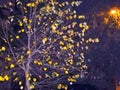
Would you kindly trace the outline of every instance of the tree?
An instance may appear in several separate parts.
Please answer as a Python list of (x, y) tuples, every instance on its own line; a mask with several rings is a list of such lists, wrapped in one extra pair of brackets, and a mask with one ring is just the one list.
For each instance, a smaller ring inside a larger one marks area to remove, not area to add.
[[(84, 52), (88, 49), (88, 44), (91, 43), (99, 42), (99, 41), (98, 37), (94, 38), (85, 37), (85, 34), (89, 27), (85, 21), (85, 16), (81, 15), (77, 15), (76, 11), (74, 10), (77, 5), (78, 7), (81, 2), (79, 1), (62, 2), (54, 0), (28, 0), (24, 1), (20, 0), (16, 0), (16, 3), (8, 2), (8, 5), (4, 5), (3, 7), (6, 8), (10, 8), (11, 12), (10, 16), (6, 17), (9, 19), (3, 24), (1, 24), (2, 28), (1, 43), (2, 43), (0, 49), (0, 56), (5, 63), (7, 63), (3, 67), (5, 71), (9, 71), (9, 73), (7, 73), (1, 72), (0, 80), (2, 81), (6, 81), (12, 79), (12, 82), (15, 82), (19, 84), (21, 90), (22, 89), (28, 90), (35, 89), (39, 89), (43, 87), (49, 86), (56, 85), (58, 89), (65, 89), (69, 88), (66, 85), (62, 84), (63, 82), (67, 84), (67, 82), (65, 81), (72, 82), (76, 82), (76, 79), (80, 77), (84, 77), (84, 75), (88, 72), (86, 71), (87, 67), (87, 66), (85, 62)], [(24, 83), (25, 80), (25, 85)]]

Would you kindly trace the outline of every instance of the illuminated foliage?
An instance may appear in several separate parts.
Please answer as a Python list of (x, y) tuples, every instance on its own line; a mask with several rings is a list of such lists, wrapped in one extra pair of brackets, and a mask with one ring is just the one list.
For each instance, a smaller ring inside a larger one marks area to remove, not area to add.
[[(10, 26), (11, 28), (9, 28), (7, 24), (3, 29), (3, 34), (5, 34), (1, 36), (1, 40), (3, 41), (5, 46), (1, 46), (0, 51), (0, 57), (1, 57), (5, 58), (6, 66), (4, 66), (4, 69), (6, 69), (12, 73), (12, 76), (8, 74), (6, 78), (2, 76), (0, 77), (0, 81), (9, 80), (9, 78), (14, 77), (15, 77), (13, 81), (13, 82), (17, 82), (19, 85), (21, 90), (25, 89), (26, 88), (26, 90), (30, 90), (36, 88), (42, 87), (42, 85), (48, 86), (52, 84), (57, 84), (58, 89), (63, 89), (67, 90), (68, 86), (61, 84), (60, 83), (64, 81), (69, 82), (76, 82), (76, 79), (80, 77), (81, 75), (81, 70), (82, 72), (83, 78), (86, 72), (87, 66), (85, 62), (84, 52), (88, 49), (89, 49), (89, 43), (98, 43), (100, 39), (96, 38), (85, 38), (86, 31), (90, 28), (89, 27), (85, 21), (85, 16), (83, 15), (78, 15), (76, 11), (75, 12), (74, 7), (79, 6), (80, 2), (81, 1), (60, 2), (56, 0), (33, 0), (28, 2), (28, 1), (17, 0), (17, 7), (19, 11), (19, 8), (21, 12), (19, 15), (15, 15), (8, 17)], [(21, 77), (25, 77), (26, 81), (26, 86), (25, 88), (23, 84), (25, 82), (22, 82)], [(7, 6), (14, 10), (11, 6), (14, 4), (10, 2), (8, 2), (9, 6)], [(16, 25), (17, 29), (13, 29), (14, 25)]]
[(120, 17), (119, 19), (120, 15), (120, 8), (116, 7), (112, 7), (114, 8), (110, 8), (109, 10), (101, 12), (101, 16), (103, 19), (103, 23), (107, 25), (109, 25), (110, 28), (113, 28), (120, 29)]

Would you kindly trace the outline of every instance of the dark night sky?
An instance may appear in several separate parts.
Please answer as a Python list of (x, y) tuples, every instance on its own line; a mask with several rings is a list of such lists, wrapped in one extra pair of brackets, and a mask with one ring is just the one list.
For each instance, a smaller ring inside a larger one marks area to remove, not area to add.
[(80, 7), (79, 10), (83, 13), (88, 13), (92, 11), (96, 11), (103, 10), (107, 9), (111, 7), (118, 6), (120, 5), (120, 0), (82, 0), (83, 2)]
[[(81, 4), (80, 8), (79, 8), (80, 10), (79, 11), (83, 12), (83, 13), (91, 12), (91, 10), (97, 10), (98, 11), (98, 10), (102, 10), (111, 7), (111, 6), (114, 7), (114, 6), (119, 6), (120, 3), (120, 0), (78, 0), (78, 1), (82, 1), (83, 3)], [(0, 0), (0, 5), (3, 5), (6, 1), (15, 1), (15, 0)], [(64, 1), (70, 1), (70, 0), (64, 0)], [(71, 0), (71, 1), (73, 1)], [(62, 1), (63, 1), (63, 0)]]

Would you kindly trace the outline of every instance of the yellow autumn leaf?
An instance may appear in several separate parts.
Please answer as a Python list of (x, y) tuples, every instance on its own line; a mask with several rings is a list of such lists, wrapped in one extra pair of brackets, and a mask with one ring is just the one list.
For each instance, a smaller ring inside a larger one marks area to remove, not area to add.
[(12, 59), (9, 57), (5, 58), (7, 61), (11, 61)]
[(13, 75), (16, 75), (17, 73), (18, 72), (13, 72)]
[(73, 17), (76, 18), (77, 16), (75, 13)]
[(60, 33), (61, 32), (57, 30), (56, 34), (57, 32), (58, 36)]
[(59, 89), (63, 88), (62, 87), (62, 84), (58, 84), (57, 87)]
[(80, 23), (79, 26), (81, 29), (83, 27), (82, 23)]
[(16, 66), (14, 64), (10, 64), (10, 68), (14, 68)]
[(19, 81), (19, 85), (22, 85), (22, 81)]
[(63, 50), (67, 50), (67, 47), (65, 46), (64, 45)]
[(69, 73), (66, 69), (65, 72), (65, 74), (68, 74)]
[(54, 24), (52, 25), (51, 26), (52, 29), (56, 29), (56, 27)]
[(44, 51), (44, 54), (48, 54), (48, 51)]
[(40, 61), (36, 64), (41, 65), (42, 65), (42, 62)]
[(61, 40), (59, 43), (60, 45), (64, 45), (64, 44)]
[(98, 43), (99, 41), (98, 37), (97, 39), (96, 37), (95, 42)]
[(23, 26), (23, 24), (20, 20), (19, 25), (19, 26)]
[(39, 62), (36, 60), (34, 60), (34, 64), (37, 64)]
[(72, 47), (73, 49), (74, 45), (69, 43), (68, 42), (67, 47), (71, 49)]
[(52, 61), (49, 61), (48, 64), (52, 65)]
[(13, 81), (16, 82), (14, 81), (18, 81), (18, 77), (16, 77)]
[(68, 86), (65, 86), (64, 89), (67, 90), (68, 90)]
[(35, 78), (33, 78), (33, 81), (36, 82), (38, 80)]
[(3, 45), (1, 48), (2, 51), (5, 51), (6, 49), (5, 45), (4, 47)]
[(85, 46), (86, 49), (88, 49), (88, 46)]
[(1, 75), (0, 77), (0, 81), (4, 81), (4, 79)]
[(26, 78), (30, 81), (31, 79), (31, 77)]
[(29, 29), (31, 29), (31, 26), (29, 25), (26, 27)]
[(81, 15), (80, 16), (79, 14), (78, 19), (83, 19), (81, 18), (85, 19), (85, 16)]
[(88, 67), (85, 65), (81, 66), (85, 69)]
[(16, 38), (17, 39), (19, 39), (21, 37), (17, 35)]
[(39, 4), (39, 0), (36, 0), (35, 4), (36, 2), (37, 6)]
[(89, 28), (88, 24), (87, 26), (86, 24), (85, 29), (88, 30)]
[(4, 78), (4, 80), (8, 81), (9, 79), (8, 75), (5, 75)]
[(35, 3), (31, 3), (31, 7), (34, 7), (35, 5)]
[(27, 3), (26, 6), (30, 7), (31, 5), (31, 3)]
[(14, 39), (12, 38), (10, 39), (11, 43)]
[(44, 39), (43, 37), (43, 41), (42, 39), (43, 44), (45, 44), (47, 40), (46, 36)]
[(18, 59), (17, 63), (21, 63), (23, 61), (20, 59)]
[(70, 20), (74, 18), (71, 16), (69, 16)]
[(32, 20), (29, 20), (30, 23), (32, 23)]
[(21, 32), (24, 32), (26, 30), (22, 29)]
[(31, 84), (30, 89), (34, 89), (35, 87), (36, 86), (32, 85)]
[(58, 64), (58, 62), (56, 62), (52, 65), (57, 66)]
[(75, 1), (72, 1), (71, 5), (73, 6), (75, 3)]
[(88, 41), (91, 42), (92, 42), (92, 38), (89, 38)]
[(8, 3), (10, 7), (11, 6), (14, 4), (11, 2)]
[(52, 33), (57, 33), (57, 30), (56, 29), (52, 29)]
[(45, 67), (42, 69), (45, 71), (47, 71), (47, 68)]
[(67, 18), (66, 16), (66, 20), (69, 20), (68, 16)]
[(31, 53), (29, 49), (26, 53), (26, 54), (30, 54)]
[(27, 22), (28, 18), (27, 20), (26, 16), (24, 16), (23, 21), (26, 22)]
[(22, 55), (21, 54), (20, 59), (23, 59), (24, 57), (24, 55)]
[(62, 36), (63, 39), (66, 39), (68, 37), (66, 36)]
[(40, 76), (39, 74), (39, 78), (42, 78), (41, 74)]
[(78, 41), (76, 45), (78, 48), (80, 45)]
[(40, 25), (40, 22), (37, 22), (38, 25)]
[(7, 43), (7, 40), (4, 38), (2, 38), (5, 43)]
[(59, 75), (59, 73), (55, 72), (54, 73), (57, 78)]
[(5, 69), (8, 69), (8, 66), (5, 66)]

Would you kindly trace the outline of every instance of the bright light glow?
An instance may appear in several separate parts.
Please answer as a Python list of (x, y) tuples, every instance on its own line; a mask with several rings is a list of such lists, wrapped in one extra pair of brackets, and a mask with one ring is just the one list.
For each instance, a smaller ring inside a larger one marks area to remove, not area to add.
[(72, 83), (74, 82), (70, 82), (70, 85), (74, 84)]
[(120, 28), (120, 17), (119, 19), (120, 15), (120, 8), (116, 7), (113, 7), (115, 8), (111, 8), (108, 12), (109, 17), (110, 16), (107, 20), (107, 18), (104, 18), (104, 22), (107, 24), (109, 21), (110, 20), (112, 19), (116, 25), (117, 28)]
[(120, 9), (116, 7), (112, 8), (110, 11), (110, 15), (115, 15), (119, 13), (120, 11)]
[(115, 10), (111, 10), (110, 13), (112, 14), (116, 14), (117, 11)]

